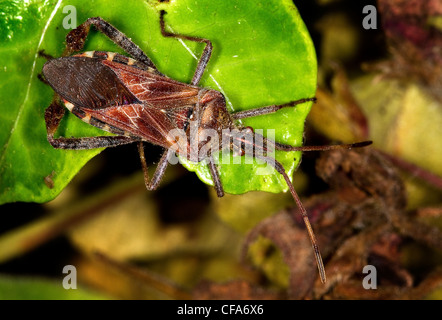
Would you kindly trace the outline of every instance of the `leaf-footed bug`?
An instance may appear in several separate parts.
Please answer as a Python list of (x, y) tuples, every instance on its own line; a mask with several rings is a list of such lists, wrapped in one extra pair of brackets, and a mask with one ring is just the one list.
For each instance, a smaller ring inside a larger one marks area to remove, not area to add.
[[(175, 153), (194, 162), (207, 161), (212, 179), (218, 196), (222, 197), (224, 192), (213, 153), (222, 150), (224, 146), (219, 139), (213, 139), (206, 133), (209, 131), (225, 138), (227, 131), (227, 139), (234, 142), (227, 145), (229, 149), (242, 156), (246, 155), (260, 159), (272, 166), (285, 180), (303, 218), (313, 247), (321, 281), (326, 282), (325, 270), (315, 236), (306, 212), (284, 168), (276, 159), (267, 156), (266, 152), (272, 149), (287, 151), (305, 151), (360, 147), (370, 145), (369, 141), (352, 144), (324, 146), (304, 146), (296, 147), (275, 142), (261, 136), (262, 146), (253, 142), (257, 135), (251, 127), (238, 127), (235, 120), (274, 113), (281, 109), (316, 100), (315, 98), (306, 98), (279, 105), (274, 105), (230, 114), (227, 110), (224, 96), (219, 91), (198, 87), (212, 52), (212, 42), (207, 39), (166, 32), (164, 19), (165, 11), (160, 11), (160, 28), (163, 36), (203, 43), (205, 46), (190, 84), (181, 83), (162, 74), (147, 55), (125, 35), (100, 17), (91, 18), (67, 34), (66, 39), (67, 46), (64, 57), (48, 60), (43, 68), (44, 79), (55, 91), (54, 100), (46, 110), (45, 115), (48, 141), (55, 148), (77, 150), (117, 146), (137, 142), (147, 190), (156, 190), (164, 174), (169, 161)], [(107, 136), (76, 138), (53, 137), (65, 112), (61, 103), (75, 115), (89, 124), (116, 135)], [(69, 55), (82, 50), (91, 25), (108, 37), (133, 58), (111, 52), (95, 51)], [(151, 179), (149, 178), (143, 145), (144, 141), (163, 147), (165, 150)]]

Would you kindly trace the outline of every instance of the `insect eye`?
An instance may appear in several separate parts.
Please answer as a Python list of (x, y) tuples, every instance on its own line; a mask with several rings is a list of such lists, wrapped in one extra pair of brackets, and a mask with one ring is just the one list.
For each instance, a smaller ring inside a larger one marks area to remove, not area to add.
[(245, 153), (244, 149), (240, 148), (234, 148), (233, 151), (233, 155), (235, 156), (239, 156), (241, 157), (245, 155)]
[(252, 127), (248, 126), (244, 128), (244, 130), (246, 134), (250, 134), (254, 133), (254, 131)]
[(184, 132), (188, 132), (187, 131), (189, 127), (189, 121), (185, 121), (183, 127)]

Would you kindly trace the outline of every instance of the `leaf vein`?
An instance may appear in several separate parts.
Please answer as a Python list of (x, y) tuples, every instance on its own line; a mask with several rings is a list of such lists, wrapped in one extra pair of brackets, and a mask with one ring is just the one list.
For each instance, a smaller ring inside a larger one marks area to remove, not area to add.
[(11, 139), (16, 128), (24, 108), (28, 99), (32, 83), (32, 79), (34, 75), (39, 50), (44, 38), (44, 37), (51, 22), (59, 8), (63, 0), (58, 0), (58, 1), (50, 15), (50, 16), (45, 25), (42, 31), (42, 33), (36, 48), (36, 50), (31, 71), (25, 97), (20, 107), (15, 120), (9, 133), (9, 135), (6, 140), (6, 142), (1, 151), (0, 160), (0, 177), (4, 172), (6, 166), (3, 164)]

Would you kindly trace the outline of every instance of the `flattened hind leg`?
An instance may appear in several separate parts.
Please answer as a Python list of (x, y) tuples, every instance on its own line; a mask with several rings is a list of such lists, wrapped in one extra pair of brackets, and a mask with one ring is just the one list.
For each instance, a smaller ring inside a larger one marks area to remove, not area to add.
[(63, 56), (71, 55), (71, 54), (82, 50), (88, 34), (90, 30), (90, 26), (94, 25), (97, 30), (101, 32), (134, 58), (147, 66), (157, 70), (157, 68), (149, 57), (133, 42), (123, 33), (106, 21), (99, 17), (94, 17), (88, 19), (82, 24), (75, 29), (69, 32), (66, 37), (66, 50)]
[(132, 138), (124, 136), (105, 136), (93, 137), (71, 138), (63, 138), (65, 137), (54, 138), (55, 133), (65, 112), (65, 108), (60, 104), (57, 96), (55, 96), (52, 102), (45, 112), (45, 118), (47, 133), (47, 138), (49, 142), (54, 148), (61, 149), (81, 150), (108, 147), (112, 147), (131, 143), (137, 141)]

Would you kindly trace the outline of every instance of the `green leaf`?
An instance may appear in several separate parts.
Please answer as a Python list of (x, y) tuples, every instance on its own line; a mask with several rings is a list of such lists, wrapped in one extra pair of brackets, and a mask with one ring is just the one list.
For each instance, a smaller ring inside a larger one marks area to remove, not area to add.
[(80, 283), (78, 289), (64, 289), (62, 282), (64, 278), (60, 277), (59, 281), (49, 279), (41, 278), (11, 276), (5, 275), (0, 275), (0, 296), (0, 300), (101, 300), (110, 298), (81, 287)]
[[(287, 0), (245, 1), (176, 0), (169, 3), (134, 1), (73, 0), (69, 1), (0, 1), (0, 51), (0, 93), (2, 100), (0, 107), (0, 203), (19, 201), (45, 202), (54, 198), (67, 184), (89, 159), (102, 150), (56, 150), (47, 143), (43, 111), (51, 102), (53, 91), (37, 79), (45, 60), (37, 55), (40, 49), (53, 56), (60, 56), (64, 48), (64, 39), (68, 31), (63, 28), (63, 21), (69, 12), (62, 13), (66, 5), (75, 6), (78, 24), (93, 16), (100, 16), (122, 31), (144, 50), (162, 72), (175, 79), (189, 83), (204, 45), (191, 42), (162, 37), (159, 29), (158, 10), (164, 9), (169, 13), (165, 16), (167, 27), (177, 33), (202, 37), (212, 40), (214, 47), (213, 54), (200, 85), (221, 91), (225, 94), (229, 111), (238, 111), (267, 105), (284, 103), (302, 98), (314, 96), (316, 85), (316, 57), (310, 37), (293, 3)], [(266, 165), (244, 164), (246, 159), (242, 159), (242, 164), (220, 164), (221, 181), (227, 193), (240, 193), (255, 190), (278, 192), (287, 189), (283, 178), (271, 170), (267, 175), (260, 174)], [(276, 141), (301, 146), (305, 119), (311, 104), (305, 104), (270, 115), (244, 120), (243, 124), (258, 129), (274, 129)], [(69, 114), (63, 120), (58, 132), (61, 136), (74, 137), (103, 135), (102, 131), (86, 124)], [(100, 33), (92, 31), (86, 43), (85, 50), (124, 52)], [(277, 152), (276, 157), (291, 175), (301, 155), (293, 152)], [(186, 167), (195, 171), (204, 182), (211, 183), (210, 175), (206, 165), (186, 163)], [(50, 184), (45, 184), (45, 178), (52, 180)], [(231, 163), (238, 160), (230, 157)]]

